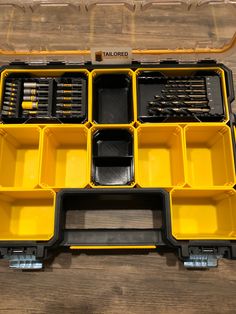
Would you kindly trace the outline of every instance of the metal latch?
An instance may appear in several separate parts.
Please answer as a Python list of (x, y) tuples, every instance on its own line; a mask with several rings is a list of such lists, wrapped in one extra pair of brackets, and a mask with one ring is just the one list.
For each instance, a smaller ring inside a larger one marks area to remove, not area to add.
[(31, 254), (13, 254), (15, 255), (10, 255), (4, 256), (4, 258), (9, 260), (9, 268), (14, 269), (31, 270), (42, 269), (43, 267), (43, 263), (40, 261), (36, 260), (36, 256)]
[(218, 265), (218, 261), (221, 257), (222, 259), (222, 255), (207, 254), (204, 254), (200, 255), (190, 255), (190, 257), (184, 261), (184, 266), (187, 268), (210, 268), (217, 267)]

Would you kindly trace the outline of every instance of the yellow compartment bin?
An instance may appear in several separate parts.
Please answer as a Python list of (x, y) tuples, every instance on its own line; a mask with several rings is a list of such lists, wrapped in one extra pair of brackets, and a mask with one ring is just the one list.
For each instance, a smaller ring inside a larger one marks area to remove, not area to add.
[(166, 188), (174, 186), (183, 186), (185, 181), (184, 174), (183, 149), (183, 140), (182, 129), (176, 125), (166, 125), (142, 125), (137, 130), (137, 149), (136, 158), (137, 184), (142, 187), (164, 187)]
[(183, 189), (177, 190), (178, 189), (171, 191), (171, 215), (172, 235), (178, 240), (236, 240), (236, 191), (233, 189), (208, 189), (204, 190), (198, 189)]
[(39, 180), (39, 156), (41, 131), (39, 127), (21, 125), (23, 126), (5, 127), (0, 128), (0, 187), (23, 188), (34, 188), (38, 186)]
[(69, 126), (62, 125), (56, 126), (46, 127), (43, 132), (43, 144), (41, 158), (41, 170), (40, 183), (42, 187), (48, 187), (56, 189), (67, 188), (80, 188), (84, 187), (89, 183), (88, 170), (88, 152), (89, 148), (88, 141), (88, 129), (83, 126)]
[(186, 153), (187, 175), (187, 184), (192, 187), (213, 186), (233, 186), (235, 183), (235, 173), (231, 132), (230, 128), (224, 125), (211, 125), (208, 124), (204, 125), (189, 125), (185, 127)]
[(37, 190), (0, 191), (0, 241), (48, 241), (53, 237), (54, 233), (55, 199), (55, 193), (50, 190)]

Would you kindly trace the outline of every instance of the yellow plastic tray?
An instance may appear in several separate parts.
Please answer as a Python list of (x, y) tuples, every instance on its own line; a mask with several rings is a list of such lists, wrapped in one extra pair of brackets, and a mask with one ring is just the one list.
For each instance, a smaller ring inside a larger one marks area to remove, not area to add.
[(55, 193), (50, 190), (40, 190), (36, 189), (34, 190), (24, 190), (12, 191), (8, 190), (0, 192), (0, 241), (48, 241), (53, 237), (54, 233), (55, 200)]
[(236, 191), (233, 189), (176, 189), (171, 192), (171, 215), (172, 235), (178, 240), (236, 240)]

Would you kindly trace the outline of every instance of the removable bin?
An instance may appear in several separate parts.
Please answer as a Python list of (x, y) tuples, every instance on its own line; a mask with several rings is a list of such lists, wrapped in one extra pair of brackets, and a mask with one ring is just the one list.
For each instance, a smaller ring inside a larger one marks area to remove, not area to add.
[(236, 240), (236, 191), (233, 189), (218, 189), (212, 190), (208, 189), (204, 190), (183, 189), (181, 190), (173, 190), (171, 193), (171, 215), (172, 235), (178, 240), (226, 240)]
[(88, 183), (88, 131), (86, 127), (82, 126), (61, 126), (47, 127), (45, 128), (43, 134), (43, 146), (41, 158), (41, 173), (40, 184), (44, 187), (49, 187), (57, 189), (73, 187), (85, 187)]
[(171, 68), (156, 68), (138, 69), (136, 72), (137, 78), (136, 82), (137, 86), (137, 104), (138, 120), (141, 122), (195, 122), (216, 122), (228, 119), (228, 110), (225, 105), (227, 101), (225, 97), (225, 93), (226, 89), (224, 71), (219, 67), (205, 68), (189, 67), (183, 68), (174, 66)]
[[(62, 240), (61, 246), (69, 246), (72, 248), (118, 248), (153, 248), (161, 242), (162, 222), (162, 215), (167, 208), (169, 211), (169, 196), (166, 191), (159, 189), (134, 189), (130, 188), (126, 189), (115, 188), (111, 189), (104, 189), (66, 189), (59, 192), (57, 198), (57, 212), (60, 213), (61, 228), (59, 231)], [(115, 227), (111, 227), (111, 220), (106, 226), (104, 221), (101, 227), (95, 227), (94, 223), (91, 227), (86, 227), (86, 213), (96, 212), (97, 220), (101, 222), (101, 219), (108, 211), (117, 211), (122, 212), (121, 216), (126, 221)], [(152, 222), (148, 227), (144, 225), (143, 227), (137, 226), (137, 217), (129, 214), (129, 210), (139, 212), (151, 212), (151, 218)], [(78, 212), (82, 213), (78, 217)]]
[(53, 191), (47, 190), (29, 190), (25, 191), (21, 190), (22, 191), (4, 191), (0, 192), (0, 241), (48, 241), (54, 236), (55, 202), (55, 195)]
[[(87, 69), (72, 69), (56, 67), (24, 69), (23, 64), (22, 68), (12, 69), (6, 69), (1, 72), (1, 78), (0, 103), (1, 107), (0, 112), (0, 116), (3, 122), (7, 124), (30, 123), (38, 123), (42, 124), (53, 123), (85, 123), (88, 119), (88, 84), (90, 75)], [(1, 110), (10, 100), (14, 110), (8, 109)], [(37, 84), (37, 86), (24, 88), (24, 83), (30, 83)], [(7, 84), (13, 84), (12, 87), (5, 85)], [(78, 86), (70, 86), (75, 83)], [(36, 108), (32, 105), (37, 103)], [(10, 90), (12, 97), (9, 96)]]
[(187, 126), (185, 128), (186, 152), (187, 176), (187, 184), (193, 187), (210, 186), (233, 186), (235, 182), (234, 154), (232, 144), (231, 130), (228, 126), (217, 125), (213, 126), (208, 124), (209, 125)]
[(41, 132), (40, 128), (31, 126), (17, 126), (13, 127), (4, 127), (0, 128), (0, 187), (23, 188), (34, 188), (38, 186), (39, 182), (39, 170), (40, 132)]
[(179, 186), (183, 185), (185, 180), (184, 173), (183, 150), (183, 138), (182, 129), (178, 126), (174, 125), (156, 126), (150, 125), (139, 126), (137, 130), (137, 162), (136, 166), (137, 176), (137, 184), (142, 187), (166, 187)]
[(93, 114), (93, 121), (99, 124), (127, 124), (133, 122), (133, 110), (132, 87), (132, 77), (128, 74), (130, 71), (126, 73), (116, 73), (116, 69), (114, 72), (109, 71), (107, 74), (105, 70), (103, 71), (106, 73), (93, 71), (96, 75), (93, 80), (93, 102), (92, 106)]
[(102, 129), (98, 130), (93, 134), (92, 153), (92, 180), (95, 185), (129, 185), (132, 183), (134, 175), (133, 162), (133, 136), (128, 129), (116, 129), (111, 128), (107, 129)]

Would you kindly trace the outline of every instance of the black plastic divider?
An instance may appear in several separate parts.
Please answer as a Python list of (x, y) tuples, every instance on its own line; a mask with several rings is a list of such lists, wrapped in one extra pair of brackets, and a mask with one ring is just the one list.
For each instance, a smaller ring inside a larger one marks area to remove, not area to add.
[(133, 113), (132, 90), (132, 80), (130, 76), (126, 74), (118, 74), (114, 73), (112, 74), (101, 74), (94, 78), (93, 85), (93, 121), (99, 124), (122, 124), (129, 123), (133, 121)]
[(223, 97), (221, 91), (221, 80), (219, 75), (213, 71), (196, 71), (190, 74), (189, 76), (183, 75), (176, 70), (179, 76), (170, 76), (164, 72), (156, 71), (143, 71), (137, 78), (138, 120), (142, 122), (175, 122), (173, 121), (184, 122), (198, 121), (207, 122), (218, 122), (223, 121), (225, 117), (225, 113), (223, 101)]
[[(120, 245), (129, 246), (150, 245), (164, 245), (162, 238), (165, 223), (163, 223), (162, 228), (155, 227), (155, 221), (158, 211), (163, 212), (169, 207), (169, 196), (166, 191), (159, 189), (72, 189), (63, 189), (58, 193), (57, 200), (57, 211), (60, 215), (60, 227), (58, 231), (61, 236), (61, 246), (86, 245), (109, 245)], [(129, 209), (142, 210), (151, 210), (153, 214), (153, 228), (144, 229), (132, 228), (132, 221), (131, 223), (131, 227), (126, 229), (112, 229), (108, 228), (88, 229), (66, 229), (66, 211), (77, 210), (89, 211), (92, 210), (99, 210), (125, 210)]]
[(92, 172), (92, 180), (95, 185), (129, 185), (133, 180), (134, 171), (133, 168), (133, 139), (132, 135), (128, 130), (122, 129), (104, 129), (98, 131), (94, 133), (93, 137)]

